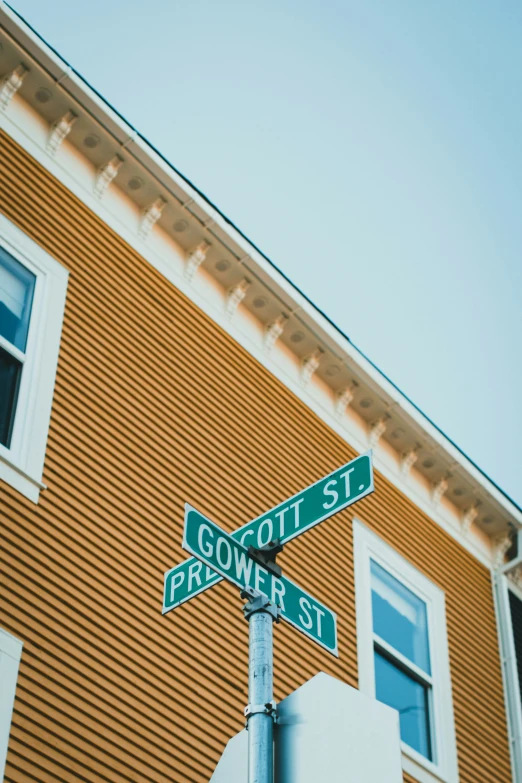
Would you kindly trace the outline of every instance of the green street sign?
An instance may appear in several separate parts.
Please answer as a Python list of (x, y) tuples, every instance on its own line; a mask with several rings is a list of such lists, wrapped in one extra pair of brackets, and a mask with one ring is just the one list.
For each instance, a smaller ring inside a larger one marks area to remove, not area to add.
[[(260, 548), (277, 538), (284, 544), (374, 491), (371, 450), (349, 462), (277, 506), (244, 525), (233, 533), (232, 537), (246, 547)], [(164, 574), (163, 615), (220, 581), (221, 577), (211, 567), (201, 568), (200, 561), (190, 558)]]
[(337, 641), (336, 615), (330, 610), (284, 576), (277, 577), (251, 558), (246, 547), (192, 507), (186, 503), (184, 535), (182, 547), (197, 558), (190, 567), (193, 587), (204, 589), (204, 572), (209, 569), (239, 588), (249, 587), (266, 595), (269, 600), (280, 607), (282, 618), (298, 630), (336, 656), (338, 656)]

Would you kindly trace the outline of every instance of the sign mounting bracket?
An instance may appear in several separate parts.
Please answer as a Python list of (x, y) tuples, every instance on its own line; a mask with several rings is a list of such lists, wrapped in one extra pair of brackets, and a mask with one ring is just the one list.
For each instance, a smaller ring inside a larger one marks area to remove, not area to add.
[(278, 577), (282, 576), (282, 568), (276, 562), (276, 556), (283, 551), (283, 546), (280, 542), (280, 539), (274, 539), (264, 546), (260, 548), (256, 548), (252, 546), (248, 546), (248, 553), (251, 558), (275, 576)]
[(279, 623), (281, 618), (281, 611), (279, 607), (268, 599), (266, 595), (246, 585), (241, 592), (240, 597), (247, 600), (247, 603), (242, 607), (246, 621), (250, 619), (251, 615), (257, 612), (264, 612), (270, 615), (275, 623)]

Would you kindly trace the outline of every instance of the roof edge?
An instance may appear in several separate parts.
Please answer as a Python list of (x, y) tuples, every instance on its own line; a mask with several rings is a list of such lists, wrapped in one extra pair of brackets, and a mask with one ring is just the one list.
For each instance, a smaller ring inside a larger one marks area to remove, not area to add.
[[(88, 113), (93, 114), (98, 122), (117, 138), (131, 138), (151, 162), (150, 169), (154, 169), (159, 162), (165, 174), (172, 177), (177, 185), (181, 183), (221, 220), (248, 248), (253, 259), (268, 267), (275, 283), (293, 297), (297, 302), (316, 322), (320, 330), (326, 333), (359, 364), (360, 368), (389, 395), (433, 438), (474, 477), (480, 476), (488, 485), (492, 496), (517, 518), (522, 528), (522, 507), (515, 501), (473, 460), (407, 395), (357, 346), (350, 340), (349, 336), (290, 279), (269, 257), (188, 178), (184, 175), (113, 106), (30, 25), (25, 18), (4, 0), (0, 0), (0, 13), (7, 22), (6, 29), (24, 39), (21, 43), (52, 76), (67, 75), (70, 84), (74, 84), (85, 99), (79, 101)], [(73, 98), (80, 100), (71, 89)], [(62, 84), (63, 89), (68, 90), (67, 84)]]

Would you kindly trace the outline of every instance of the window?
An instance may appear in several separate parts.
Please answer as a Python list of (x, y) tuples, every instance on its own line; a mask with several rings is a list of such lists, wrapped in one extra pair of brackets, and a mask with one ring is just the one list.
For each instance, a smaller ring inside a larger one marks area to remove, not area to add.
[(403, 769), (423, 783), (442, 780), (451, 783), (457, 780), (457, 763), (445, 619), (444, 596), (441, 590), (360, 522), (354, 520), (355, 573), (359, 674), (359, 686), (361, 690), (398, 710), (403, 753)]
[(7, 753), (18, 671), (23, 643), (15, 637), (0, 628), (0, 780), (4, 780), (4, 771)]
[(38, 502), (49, 424), (65, 300), (68, 273), (60, 264), (4, 217), (0, 216), (0, 476), (34, 502)]
[[(498, 623), (500, 651), (503, 673), (513, 774), (513, 780), (522, 780), (522, 590), (520, 584), (504, 573), (502, 566), (494, 575), (494, 590)], [(518, 546), (518, 555), (521, 549), (522, 536), (519, 531)], [(517, 571), (513, 570), (510, 576), (517, 576)]]
[(515, 655), (516, 668), (518, 677), (518, 693), (522, 704), (522, 600), (515, 594), (514, 590), (508, 590), (508, 595), (512, 626), (513, 640)]
[(11, 439), (22, 368), (26, 358), (26, 351), (30, 317), (36, 280), (36, 276), (0, 246), (0, 417), (0, 444), (9, 448)]
[(372, 558), (370, 562), (376, 698), (399, 711), (401, 737), (404, 742), (428, 759), (432, 760), (430, 716), (431, 684), (426, 607), (425, 603), (393, 577)]

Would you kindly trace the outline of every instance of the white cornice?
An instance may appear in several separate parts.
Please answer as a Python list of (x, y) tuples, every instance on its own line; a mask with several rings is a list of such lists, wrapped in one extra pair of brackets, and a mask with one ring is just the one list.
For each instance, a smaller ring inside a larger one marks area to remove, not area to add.
[[(140, 213), (130, 203), (126, 194), (112, 184), (115, 174), (103, 183), (103, 198), (95, 197), (101, 169), (93, 169), (86, 160), (84, 165), (68, 165), (80, 152), (64, 139), (54, 160), (45, 153), (45, 141), (34, 117), (34, 107), (24, 109), (25, 102), (16, 94), (0, 120), (9, 133), (39, 161), (152, 264), (227, 330), (353, 446), (362, 451), (367, 449), (368, 430), (358, 424), (351, 403), (355, 389), (373, 392), (385, 410), (375, 420), (387, 422), (391, 410), (411, 429), (411, 442), (428, 444), (430, 450), (444, 456), (446, 466), (456, 466), (476, 488), (472, 502), (488, 502), (496, 507), (496, 515), (515, 526), (522, 526), (522, 513), (457, 449), (298, 291), (196, 191), (160, 158), (147, 144), (71, 71), (4, 6), (0, 5), (0, 18), (17, 41), (60, 83), (69, 97), (78, 101), (78, 107), (71, 103), (72, 110), (92, 118), (96, 132), (107, 129), (116, 143), (107, 164), (124, 149), (125, 157), (138, 161), (156, 180), (156, 195)], [(194, 246), (204, 241), (209, 246), (227, 248), (237, 262), (239, 275), (233, 287), (222, 291), (204, 268), (194, 278), (192, 265), (187, 269), (187, 254), (174, 249), (173, 237), (166, 237), (158, 223), (171, 198), (176, 208), (196, 223), (200, 236)], [(450, 528), (464, 545), (485, 562), (492, 562), (476, 523), (461, 528), (462, 510), (452, 515), (446, 497), (435, 510), (420, 475), (410, 464), (404, 472), (404, 451), (390, 458), (391, 448), (380, 430), (376, 461), (379, 465), (379, 450), (387, 455), (380, 468), (408, 496), (440, 523), (445, 513)], [(255, 313), (235, 313), (245, 309), (242, 304), (252, 278), (275, 297), (279, 312), (271, 322), (254, 325)], [(297, 313), (315, 341), (315, 352), (302, 357), (291, 356), (289, 346), (280, 344), (288, 315)], [(321, 354), (327, 351), (339, 363), (355, 374), (357, 381), (337, 390), (326, 388), (324, 379), (317, 376)]]
[[(264, 329), (252, 330), (251, 320), (246, 313), (237, 313), (236, 318), (230, 319), (226, 311), (227, 291), (223, 291), (221, 296), (211, 303), (202, 271), (192, 284), (184, 277), (185, 261), (182, 253), (178, 254), (178, 264), (174, 264), (174, 254), (168, 258), (163, 245), (159, 246), (153, 242), (140, 240), (138, 233), (139, 219), (134, 215), (135, 224), (123, 219), (124, 214), (115, 210), (115, 201), (106, 199), (101, 202), (93, 195), (92, 182), (86, 177), (83, 183), (79, 182), (78, 171), (70, 158), (52, 159), (44, 152), (43, 145), (31, 139), (27, 133), (29, 122), (23, 122), (23, 129), (9, 119), (4, 124), (10, 135), (106, 223), (170, 281), (239, 343), (322, 419), (330, 427), (357, 452), (362, 453), (368, 449), (368, 434), (366, 428), (345, 414), (340, 421), (335, 408), (335, 398), (322, 394), (320, 386), (312, 381), (305, 389), (301, 382), (301, 366), (288, 360), (287, 352), (276, 344), (268, 357), (264, 349)], [(483, 535), (463, 534), (457, 517), (453, 518), (444, 507), (434, 508), (431, 502), (431, 487), (424, 490), (419, 482), (411, 479), (406, 482), (401, 473), (399, 458), (395, 465), (386, 446), (377, 444), (374, 451), (374, 466), (425, 513), (487, 567), (491, 567), (493, 551)], [(97, 172), (93, 169), (91, 176), (93, 182)]]

